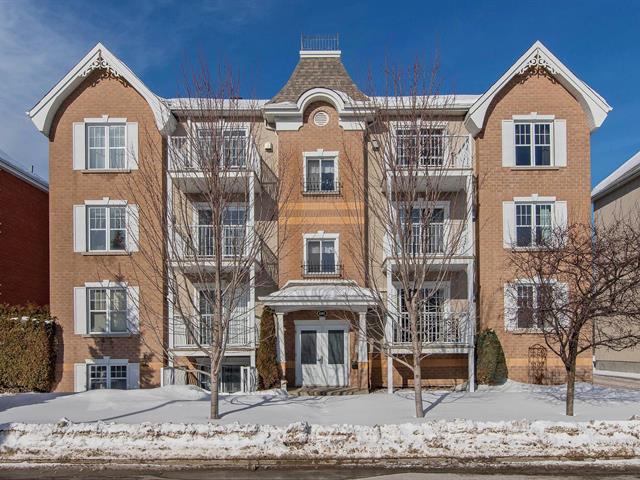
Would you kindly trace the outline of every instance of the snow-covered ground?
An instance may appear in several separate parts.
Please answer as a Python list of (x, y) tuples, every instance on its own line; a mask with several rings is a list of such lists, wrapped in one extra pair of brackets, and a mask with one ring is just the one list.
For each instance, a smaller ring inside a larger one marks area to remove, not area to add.
[[(612, 420), (626, 420), (635, 415), (640, 415), (640, 390), (604, 388), (582, 383), (577, 386), (575, 417), (569, 418), (564, 415), (564, 386), (545, 387), (510, 382), (498, 387), (482, 387), (475, 393), (460, 391), (424, 391), (425, 420), (443, 420), (462, 419), (480, 421), (537, 420), (564, 421)], [(196, 387), (165, 387), (156, 389), (120, 391), (116, 390), (91, 391), (77, 394), (21, 394), (0, 396), (0, 425), (11, 422), (34, 423), (54, 423), (64, 417), (73, 422), (96, 422), (140, 423), (145, 422), (204, 423), (208, 421), (209, 395)], [(224, 395), (220, 397), (222, 417), (219, 424), (240, 423), (282, 425), (303, 421), (317, 425), (342, 424), (367, 425), (396, 424), (415, 421), (413, 394), (412, 390), (400, 390), (392, 395), (382, 392), (364, 395), (325, 397), (291, 397), (278, 390), (250, 395)]]
[(569, 419), (564, 416), (564, 387), (537, 387), (510, 382), (500, 387), (482, 388), (476, 393), (440, 391), (425, 392), (426, 419), (417, 423), (413, 415), (413, 394), (407, 390), (390, 395), (384, 393), (339, 397), (290, 397), (280, 390), (250, 395), (227, 395), (221, 397), (222, 421), (208, 423), (209, 395), (196, 387), (176, 387), (131, 391), (97, 391), (66, 395), (46, 394), (0, 395), (0, 461), (117, 461), (124, 462), (196, 459), (205, 461), (252, 460), (257, 459), (321, 461), (343, 460), (368, 462), (384, 459), (414, 459), (451, 462), (533, 460), (543, 462), (561, 459), (588, 459), (633, 460), (640, 458), (640, 418), (640, 390), (607, 389), (580, 383), (577, 390), (576, 417)]

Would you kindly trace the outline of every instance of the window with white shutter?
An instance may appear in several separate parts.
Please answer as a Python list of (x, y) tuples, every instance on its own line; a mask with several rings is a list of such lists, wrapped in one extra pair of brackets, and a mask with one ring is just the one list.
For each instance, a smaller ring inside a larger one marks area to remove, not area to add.
[(120, 172), (138, 168), (139, 143), (137, 122), (127, 122), (125, 118), (110, 118), (107, 114), (99, 118), (88, 118), (81, 122), (74, 122), (72, 132), (73, 170), (84, 170), (114, 172)]

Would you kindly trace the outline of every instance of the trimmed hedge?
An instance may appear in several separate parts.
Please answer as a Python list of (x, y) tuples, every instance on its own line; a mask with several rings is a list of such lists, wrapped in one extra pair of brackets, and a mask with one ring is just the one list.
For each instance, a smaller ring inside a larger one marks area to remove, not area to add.
[(264, 307), (261, 317), (259, 342), (256, 357), (256, 366), (259, 379), (259, 388), (263, 389), (280, 388), (280, 373), (276, 358), (276, 332), (275, 321), (273, 312), (269, 307)]
[(55, 346), (56, 324), (46, 307), (0, 305), (0, 392), (26, 392), (30, 391), (45, 392), (51, 390), (55, 379)]
[(499, 339), (494, 330), (490, 329), (486, 329), (479, 334), (477, 340), (477, 371), (476, 375), (478, 384), (495, 385), (504, 383), (508, 377), (508, 372), (504, 352)]

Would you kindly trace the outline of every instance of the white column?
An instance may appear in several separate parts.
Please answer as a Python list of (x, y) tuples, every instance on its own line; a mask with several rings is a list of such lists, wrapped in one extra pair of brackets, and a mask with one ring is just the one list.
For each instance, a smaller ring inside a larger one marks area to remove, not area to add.
[(285, 340), (284, 337), (284, 312), (276, 312), (276, 319), (277, 347), (277, 360), (280, 366), (281, 370), (282, 380), (285, 381), (286, 369)]
[[(395, 312), (395, 307), (396, 291), (392, 279), (392, 269), (390, 265), (387, 265), (386, 279), (387, 281), (387, 311), (391, 312)], [(393, 385), (393, 360), (391, 355), (387, 355), (387, 375), (388, 393), (392, 394), (394, 390)], [(393, 324), (389, 315), (387, 315), (385, 326), (385, 338), (386, 348), (390, 349), (390, 345), (393, 341)]]
[(472, 259), (467, 266), (467, 272), (468, 308), (468, 343), (469, 347), (468, 356), (468, 388), (469, 392), (475, 392), (475, 333), (476, 327), (475, 304), (475, 295), (474, 288), (475, 282), (474, 263)]
[(367, 331), (366, 312), (359, 312), (359, 319), (358, 342), (358, 361), (362, 363), (368, 362), (367, 341)]

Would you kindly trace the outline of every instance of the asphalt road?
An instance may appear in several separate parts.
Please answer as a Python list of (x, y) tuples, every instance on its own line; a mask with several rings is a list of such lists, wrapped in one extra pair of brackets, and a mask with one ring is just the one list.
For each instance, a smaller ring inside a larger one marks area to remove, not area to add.
[(396, 471), (349, 468), (317, 469), (295, 469), (279, 470), (271, 469), (254, 471), (213, 469), (179, 470), (155, 469), (151, 466), (147, 469), (112, 469), (101, 466), (68, 467), (64, 466), (41, 466), (32, 468), (0, 468), (0, 479), (37, 479), (102, 480), (107, 479), (130, 480), (216, 480), (221, 479), (244, 480), (309, 480), (345, 480), (349, 479), (402, 480), (464, 480), (492, 478), (502, 480), (549, 480), (596, 479), (621, 480), (640, 479), (640, 473), (629, 474), (619, 473), (585, 473), (583, 468), (578, 469), (584, 473), (578, 474), (569, 473), (536, 475), (534, 470), (527, 474), (492, 474), (488, 472), (475, 474), (471, 473), (449, 473), (443, 472), (431, 473), (404, 471)]

